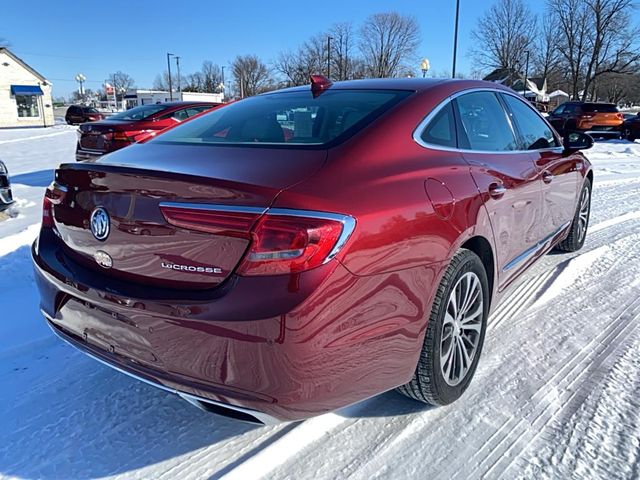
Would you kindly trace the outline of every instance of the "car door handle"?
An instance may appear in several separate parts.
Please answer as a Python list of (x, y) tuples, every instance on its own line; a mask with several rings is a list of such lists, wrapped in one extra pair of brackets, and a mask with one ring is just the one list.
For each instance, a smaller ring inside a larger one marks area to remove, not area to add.
[(547, 171), (544, 171), (542, 174), (542, 178), (543, 182), (548, 184), (551, 183), (554, 177), (554, 175)]
[(495, 183), (490, 184), (489, 187), (489, 193), (491, 197), (495, 198), (499, 198), (503, 196), (506, 192), (507, 190), (505, 186), (499, 183)]

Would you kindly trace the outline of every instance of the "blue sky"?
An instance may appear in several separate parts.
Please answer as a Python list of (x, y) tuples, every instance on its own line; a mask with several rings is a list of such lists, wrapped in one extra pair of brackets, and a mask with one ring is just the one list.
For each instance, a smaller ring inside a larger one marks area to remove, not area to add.
[[(83, 2), (34, 0), (27, 12), (21, 2), (5, 2), (0, 15), (0, 36), (5, 38), (14, 52), (52, 81), (54, 85), (54, 96), (66, 96), (78, 86), (72, 79), (81, 71), (87, 78), (86, 88), (97, 89), (109, 73), (119, 70), (129, 73), (140, 87), (150, 87), (156, 75), (166, 68), (166, 51), (181, 55), (181, 72), (186, 73), (198, 70), (203, 60), (209, 60), (227, 66), (237, 54), (256, 54), (268, 62), (273, 61), (281, 50), (294, 48), (310, 36), (339, 21), (351, 21), (357, 26), (371, 13), (393, 10), (416, 17), (422, 28), (422, 42), (418, 55), (429, 57), (434, 72), (451, 71), (455, 0), (397, 0), (391, 1), (369, 0), (360, 2), (341, 0), (286, 2), (249, 0), (244, 2), (191, 0), (187, 2), (112, 0), (105, 2)], [(468, 55), (471, 44), (470, 32), (479, 17), (491, 4), (490, 0), (461, 0), (458, 70), (464, 72), (471, 71), (471, 60)]]

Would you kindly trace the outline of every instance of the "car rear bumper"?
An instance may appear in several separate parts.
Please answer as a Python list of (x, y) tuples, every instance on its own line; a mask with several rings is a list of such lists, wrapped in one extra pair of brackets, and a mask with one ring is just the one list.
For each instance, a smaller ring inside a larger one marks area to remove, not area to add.
[(424, 287), (434, 284), (440, 268), (424, 267), (369, 277), (354, 277), (337, 260), (294, 277), (236, 277), (210, 292), (166, 292), (159, 289), (148, 290), (108, 279), (72, 262), (42, 234), (32, 249), (36, 280), (41, 296), (41, 309), (48, 322), (57, 334), (79, 349), (119, 370), (179, 395), (210, 410), (220, 406), (267, 423), (303, 419), (348, 405), (403, 384), (411, 379), (421, 348), (431, 296)]
[(76, 161), (81, 161), (93, 159), (98, 158), (102, 156), (108, 152), (97, 150), (82, 149), (79, 146), (76, 150)]

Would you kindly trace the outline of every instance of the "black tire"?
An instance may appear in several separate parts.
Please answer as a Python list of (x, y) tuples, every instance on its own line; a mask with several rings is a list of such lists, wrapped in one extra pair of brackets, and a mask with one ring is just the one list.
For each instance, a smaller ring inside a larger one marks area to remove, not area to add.
[[(483, 265), (479, 257), (474, 253), (465, 249), (461, 249), (456, 253), (446, 271), (439, 285), (434, 299), (422, 349), (414, 375), (410, 382), (397, 388), (398, 392), (410, 398), (435, 406), (447, 405), (458, 399), (465, 391), (473, 378), (481, 353), (485, 335), (489, 303), (489, 292), (487, 276)], [(478, 342), (473, 355), (470, 366), (457, 385), (452, 386), (446, 380), (441, 367), (441, 359), (442, 337), (449, 300), (452, 290), (467, 273), (473, 273), (478, 278), (482, 294), (481, 317), (479, 321), (480, 331), (477, 338)]]
[[(592, 189), (591, 182), (587, 177), (580, 192), (580, 193), (571, 226), (567, 238), (556, 245), (555, 250), (563, 252), (574, 252), (579, 250), (583, 247), (586, 237), (590, 215), (591, 193)], [(584, 195), (587, 195), (587, 205), (586, 218), (583, 213), (584, 223), (580, 222)]]

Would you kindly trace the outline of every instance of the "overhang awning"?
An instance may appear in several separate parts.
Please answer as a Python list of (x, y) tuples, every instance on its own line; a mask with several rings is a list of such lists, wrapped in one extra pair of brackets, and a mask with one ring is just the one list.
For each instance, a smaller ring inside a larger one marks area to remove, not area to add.
[(39, 85), (11, 85), (11, 94), (15, 96), (16, 95), (43, 95), (43, 92)]

